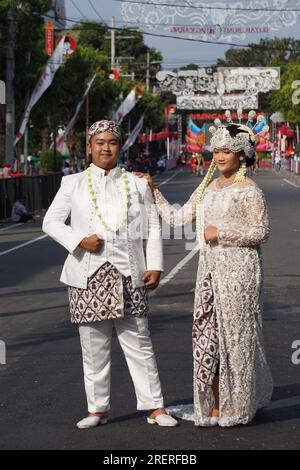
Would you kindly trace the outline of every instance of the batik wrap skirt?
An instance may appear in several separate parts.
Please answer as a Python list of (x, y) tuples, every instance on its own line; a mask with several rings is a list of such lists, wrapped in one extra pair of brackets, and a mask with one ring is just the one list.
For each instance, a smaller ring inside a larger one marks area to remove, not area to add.
[(77, 324), (83, 324), (112, 319), (124, 318), (125, 315), (134, 315), (138, 317), (147, 317), (149, 312), (148, 293), (146, 287), (134, 288), (132, 284), (131, 276), (127, 277), (123, 276), (112, 264), (106, 262), (89, 278), (86, 289), (78, 288), (69, 286), (68, 291), (71, 318), (71, 322)]
[(195, 304), (192, 334), (193, 344), (194, 370), (194, 381), (199, 391), (205, 391), (207, 387), (212, 385), (213, 379), (217, 372), (219, 361), (219, 349), (218, 332), (217, 317), (214, 300), (214, 295), (211, 274), (207, 273), (201, 285), (197, 290), (195, 296)]

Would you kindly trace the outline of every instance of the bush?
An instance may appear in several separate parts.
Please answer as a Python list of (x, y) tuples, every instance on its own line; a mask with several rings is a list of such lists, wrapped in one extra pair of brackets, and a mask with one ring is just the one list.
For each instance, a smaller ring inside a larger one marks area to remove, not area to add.
[(263, 152), (257, 152), (259, 160), (266, 159), (270, 159), (272, 158), (272, 154), (271, 153)]
[(56, 152), (56, 161), (55, 163), (54, 152), (53, 150), (43, 150), (41, 153), (40, 163), (41, 169), (47, 172), (50, 172), (61, 171), (62, 165), (62, 159), (60, 153)]

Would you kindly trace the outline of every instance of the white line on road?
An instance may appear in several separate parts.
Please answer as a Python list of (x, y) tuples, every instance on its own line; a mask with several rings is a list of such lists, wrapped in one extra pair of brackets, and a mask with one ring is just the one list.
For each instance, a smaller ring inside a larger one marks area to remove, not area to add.
[[(161, 281), (158, 287), (152, 294), (154, 296), (157, 291), (157, 290), (170, 282), (177, 274), (194, 256), (199, 250), (199, 248), (198, 243), (190, 252), (190, 253), (181, 260)], [(161, 186), (165, 184), (178, 175), (182, 170), (179, 170), (169, 178), (163, 182), (159, 185), (157, 186)]]
[(4, 228), (0, 229), (0, 232), (15, 228), (16, 227), (23, 225), (25, 224), (23, 223), (19, 223), (11, 225), (10, 225)]
[(159, 184), (158, 187), (159, 187), (167, 183), (179, 174), (182, 170), (179, 170), (166, 180)]
[(177, 264), (163, 279), (162, 279), (158, 287), (153, 293), (154, 296), (155, 294), (159, 288), (164, 286), (170, 282), (178, 273), (195, 255), (199, 250), (199, 248), (198, 244)]
[(23, 243), (5, 251), (1, 252), (0, 251), (0, 256), (7, 254), (21, 248), (38, 241), (47, 237), (49, 235), (43, 235), (27, 242)]
[(295, 187), (300, 188), (300, 186), (286, 179), (284, 179), (282, 180), (289, 184)]
[[(21, 248), (40, 240), (47, 237), (49, 235), (44, 235), (40, 237), (39, 237), (24, 243), (16, 246), (16, 247), (10, 249), (2, 252), (0, 252), (0, 256), (7, 254)], [(181, 171), (182, 170), (179, 170), (169, 178), (160, 184), (159, 186), (161, 186), (169, 181), (178, 175)], [(3, 229), (1, 229), (2, 231), (7, 230), (12, 227), (7, 227)]]

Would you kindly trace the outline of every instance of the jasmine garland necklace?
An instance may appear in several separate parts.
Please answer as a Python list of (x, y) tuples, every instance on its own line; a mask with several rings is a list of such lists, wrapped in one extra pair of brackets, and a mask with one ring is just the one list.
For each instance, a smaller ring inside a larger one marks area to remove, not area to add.
[(97, 205), (97, 201), (93, 187), (91, 167), (86, 170), (86, 174), (88, 183), (88, 187), (90, 198), (94, 206), (97, 215), (100, 221), (107, 231), (116, 233), (120, 231), (124, 226), (125, 222), (127, 218), (128, 208), (128, 193), (129, 195), (128, 181), (125, 169), (123, 167), (121, 170), (121, 176), (124, 187), (125, 194), (123, 204), (123, 212), (120, 223), (117, 227), (113, 228), (106, 223), (101, 214)]

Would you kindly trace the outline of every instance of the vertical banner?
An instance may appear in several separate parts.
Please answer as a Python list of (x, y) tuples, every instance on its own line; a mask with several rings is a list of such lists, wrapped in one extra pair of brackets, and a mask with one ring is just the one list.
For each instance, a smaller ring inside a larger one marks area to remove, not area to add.
[(117, 110), (113, 117), (113, 119), (116, 123), (120, 125), (124, 118), (134, 107), (139, 99), (142, 95), (142, 93), (138, 93), (137, 87), (134, 87), (131, 92), (130, 92)]
[(45, 26), (45, 51), (48, 56), (51, 57), (53, 53), (54, 49), (54, 27), (52, 22), (50, 21), (49, 20)]
[[(96, 73), (89, 82), (80, 102), (77, 105), (75, 112), (73, 116), (67, 125), (62, 135), (58, 136), (57, 140), (56, 141), (56, 149), (60, 152), (62, 151), (63, 145), (68, 136), (68, 135), (70, 131), (73, 127), (76, 121), (79, 112), (87, 96), (96, 77)], [(52, 142), (51, 148), (53, 147), (53, 143)]]
[(144, 113), (132, 131), (128, 137), (121, 150), (121, 152), (125, 152), (126, 151), (133, 145), (137, 138), (143, 126), (144, 118)]
[(34, 106), (46, 90), (51, 84), (54, 78), (55, 74), (63, 62), (63, 51), (64, 47), (65, 37), (63, 37), (56, 48), (53, 54), (49, 59), (47, 63), (44, 71), (33, 91), (29, 102), (24, 114), (20, 128), (16, 136), (15, 146), (23, 136), (29, 120), (32, 107)]

